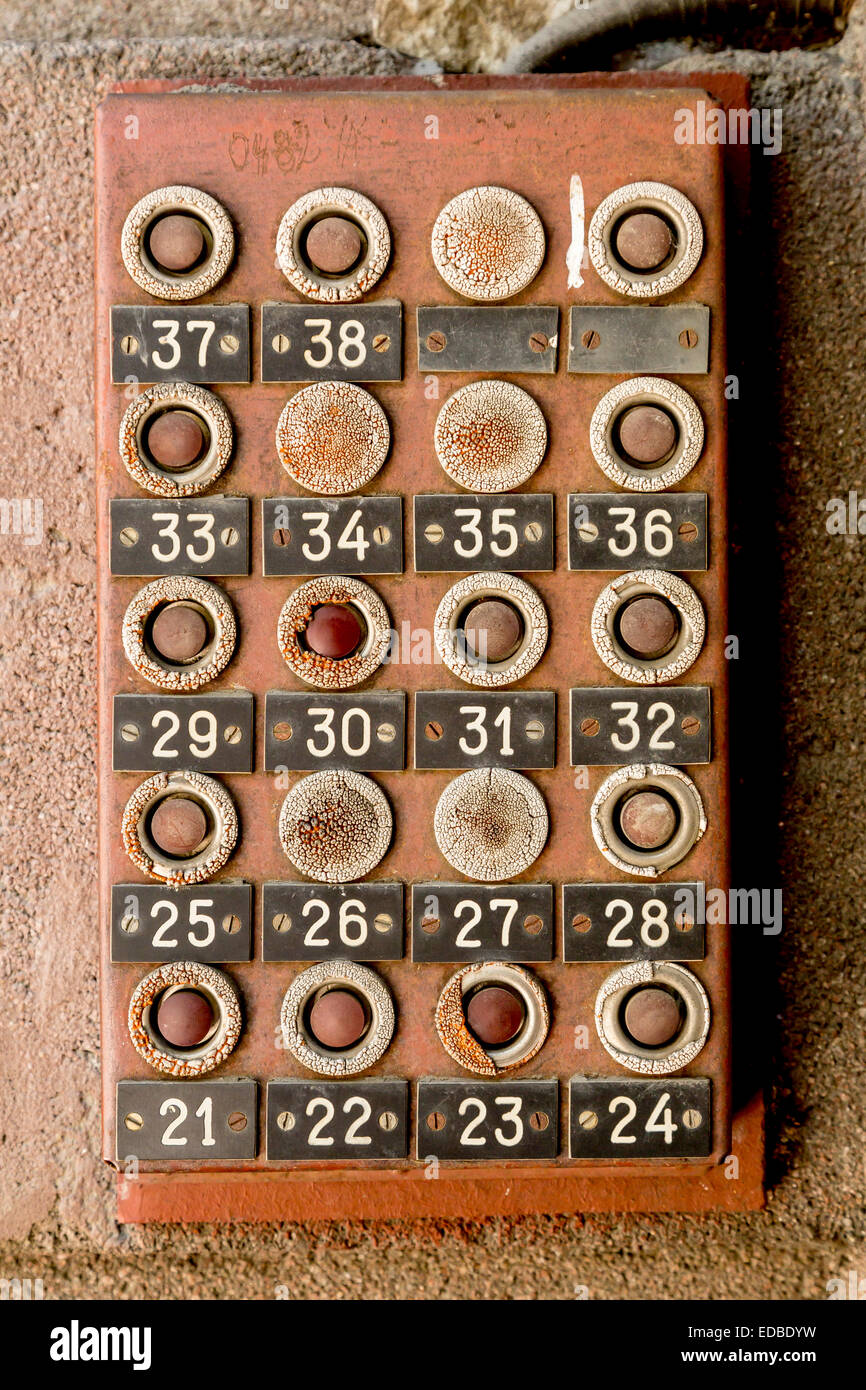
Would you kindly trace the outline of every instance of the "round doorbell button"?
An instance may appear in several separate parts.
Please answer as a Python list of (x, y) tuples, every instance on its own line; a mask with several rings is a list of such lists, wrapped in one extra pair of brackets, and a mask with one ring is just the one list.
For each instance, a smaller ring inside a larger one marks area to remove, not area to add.
[(684, 859), (706, 832), (707, 822), (702, 799), (694, 782), (681, 769), (661, 764), (634, 764), (618, 768), (604, 780), (594, 797), (590, 811), (591, 830), (598, 849), (611, 865), (622, 872), (654, 879)]
[(125, 653), (133, 668), (151, 684), (170, 691), (189, 692), (199, 689), (217, 677), (226, 667), (234, 654), (237, 637), (237, 627), (233, 608), (227, 595), (218, 586), (194, 576), (166, 575), (143, 586), (128, 605), (122, 624), (122, 640)]
[(308, 299), (332, 303), (349, 303), (359, 300), (374, 287), (385, 273), (391, 255), (391, 239), (387, 221), (378, 207), (362, 193), (343, 187), (329, 186), (312, 190), (301, 197), (285, 212), (279, 227), (276, 245), (278, 267), (292, 286)]
[(337, 1077), (355, 1075), (369, 1069), (381, 1059), (390, 1044), (395, 1029), (395, 1011), (390, 991), (381, 976), (366, 966), (347, 960), (321, 962), (301, 972), (288, 988), (281, 1005), (280, 1022), (284, 1047), (306, 1068), (320, 1075)]
[(131, 996), (128, 1013), (128, 1028), (131, 1041), (139, 1055), (153, 1068), (163, 1074), (178, 1079), (188, 1079), (208, 1074), (228, 1058), (238, 1043), (243, 1028), (239, 994), (226, 971), (200, 962), (178, 961), (163, 964), (152, 970), (139, 982)]
[(171, 382), (156, 384), (136, 395), (124, 413), (120, 424), (118, 445), (121, 460), (127, 472), (136, 484), (152, 495), (168, 499), (199, 496), (221, 475), (230, 462), (234, 443), (233, 426), (227, 409), (214, 393), (191, 383)]
[(539, 980), (524, 967), (503, 962), (480, 962), (462, 968), (448, 980), (437, 1002), (435, 1020), (437, 1034), (447, 1054), (462, 1067), (475, 1075), (496, 1076), (526, 1063), (538, 1053), (547, 1038), (550, 1020), (546, 994)]
[(300, 779), (285, 797), (279, 819), (279, 838), (286, 856), (299, 871), (317, 882), (343, 883), (362, 878), (376, 867), (389, 849), (393, 830), (393, 817), (387, 797), (370, 777), (351, 771), (334, 769), (310, 774)]
[(390, 446), (390, 428), (385, 412), (369, 391), (350, 382), (317, 382), (303, 388), (290, 398), (280, 415), (276, 435), (277, 453), (284, 468), (294, 481), (311, 493), (332, 496), (354, 493), (367, 485), (384, 465)]
[(523, 872), (533, 864), (543, 849), (548, 835), (548, 812), (543, 796), (528, 778), (509, 769), (479, 768), (464, 772), (448, 784), (439, 799), (434, 816), (434, 833), (440, 850), (450, 866), (467, 877), (482, 882), (502, 881)]
[(590, 446), (594, 459), (605, 476), (620, 487), (639, 492), (653, 492), (668, 489), (685, 478), (698, 462), (704, 445), (704, 422), (697, 405), (689, 393), (674, 383), (660, 377), (640, 376), (619, 383), (603, 394), (590, 419)]
[(461, 486), (472, 492), (499, 493), (518, 487), (529, 479), (542, 463), (548, 443), (547, 427), (542, 411), (530, 394), (512, 383), (494, 379), (468, 383), (448, 397), (439, 412), (434, 430), (434, 445), (439, 462), (446, 474)]
[(184, 185), (172, 185), (153, 190), (137, 202), (126, 217), (121, 236), (121, 254), (127, 271), (136, 284), (154, 298), (173, 301), (193, 300), (213, 290), (225, 276), (234, 257), (235, 241), (231, 220), (222, 205), (202, 190)]
[(391, 621), (385, 605), (374, 589), (363, 581), (349, 576), (316, 576), (299, 586), (284, 603), (277, 623), (277, 640), (280, 652), (291, 671), (306, 683), (319, 689), (346, 690), (361, 684), (371, 678), (387, 658), (391, 641)]
[(515, 295), (535, 278), (545, 255), (545, 236), (541, 221), (532, 205), (519, 194), (507, 188), (486, 185), (470, 188), (452, 198), (438, 214), (433, 229), (431, 243), (433, 260), (439, 274), (449, 287), (467, 298), (480, 301), (500, 301)]
[(711, 1009), (706, 991), (695, 973), (676, 962), (637, 961), (625, 965), (607, 977), (599, 990), (595, 1003), (595, 1023), (599, 1038), (609, 1055), (624, 1069), (647, 1076), (669, 1075), (683, 1069), (695, 1060), (706, 1043), (711, 1023)]
[(214, 778), (195, 771), (178, 771), (153, 775), (138, 786), (127, 802), (121, 819), (121, 835), (125, 851), (135, 866), (150, 877), (176, 887), (204, 882), (220, 870), (231, 856), (238, 838), (238, 816), (233, 800), (223, 785)]
[(587, 239), (590, 261), (603, 282), (618, 293), (633, 298), (653, 298), (668, 294), (683, 284), (694, 272), (702, 255), (704, 240), (701, 219), (692, 202), (678, 190), (664, 183), (646, 181), (632, 183), (616, 189), (599, 204), (590, 222)]
[(634, 684), (657, 685), (677, 679), (690, 669), (701, 653), (706, 631), (706, 619), (701, 601), (695, 590), (677, 575), (657, 570), (640, 570), (619, 575), (601, 590), (593, 608), (590, 627), (592, 642), (601, 661), (619, 677)]

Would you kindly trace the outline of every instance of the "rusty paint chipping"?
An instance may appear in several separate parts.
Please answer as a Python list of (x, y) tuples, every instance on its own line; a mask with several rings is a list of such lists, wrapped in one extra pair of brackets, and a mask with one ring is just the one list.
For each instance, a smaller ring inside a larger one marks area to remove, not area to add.
[(285, 797), (279, 819), (279, 838), (286, 856), (299, 871), (315, 881), (343, 883), (362, 878), (376, 867), (390, 847), (393, 825), (391, 808), (386, 796), (370, 777), (352, 771), (329, 770), (311, 774), (298, 781)]
[[(130, 1038), (137, 1052), (155, 1070), (175, 1078), (190, 1078), (210, 1073), (231, 1054), (238, 1042), (242, 1028), (242, 1016), (238, 994), (229, 976), (221, 970), (201, 962), (177, 961), (161, 965), (147, 974), (138, 984), (131, 997), (128, 1012), (128, 1025)], [(160, 1046), (145, 1025), (145, 1015), (163, 991), (174, 986), (185, 986), (203, 991), (217, 1007), (219, 1019), (216, 1031), (200, 1049), (176, 1053), (165, 1044)]]
[(548, 814), (543, 795), (528, 778), (509, 769), (495, 768), (477, 768), (463, 773), (447, 785), (438, 802), (434, 816), (434, 832), (438, 846), (451, 867), (470, 878), (483, 882), (502, 881), (527, 870), (543, 850), (548, 835)]
[[(310, 685), (322, 689), (342, 690), (354, 687), (369, 679), (382, 664), (388, 653), (391, 637), (390, 618), (384, 604), (374, 589), (359, 579), (345, 576), (318, 576), (303, 584), (290, 595), (280, 612), (277, 628), (277, 640), (281, 655), (293, 673)], [(340, 659), (323, 656), (304, 646), (303, 635), (317, 606), (329, 603), (353, 605), (360, 613), (367, 627), (367, 636), (358, 652)]]
[(279, 418), (276, 434), (276, 447), (282, 465), (294, 480), (309, 492), (331, 496), (351, 494), (369, 483), (385, 462), (390, 446), (390, 428), (385, 412), (369, 391), (351, 382), (315, 382), (299, 391), (288, 401)]
[(545, 254), (545, 234), (537, 213), (528, 201), (512, 190), (496, 186), (479, 186), (466, 190), (450, 200), (436, 217), (431, 240), (432, 257), (437, 271), (450, 288), (470, 299), (496, 301), (511, 297), (530, 284), (540, 268)]

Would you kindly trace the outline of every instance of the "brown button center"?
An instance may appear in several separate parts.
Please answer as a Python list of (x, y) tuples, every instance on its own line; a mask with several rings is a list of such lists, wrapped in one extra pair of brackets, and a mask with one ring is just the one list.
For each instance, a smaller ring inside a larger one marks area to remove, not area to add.
[(324, 604), (316, 608), (304, 632), (304, 639), (310, 650), (324, 657), (335, 659), (345, 659), (356, 651), (363, 638), (363, 629), (360, 618), (351, 606), (340, 604)]
[(202, 227), (195, 217), (185, 214), (170, 214), (163, 217), (153, 225), (149, 237), (149, 248), (151, 257), (161, 268), (178, 273), (187, 272), (200, 260), (205, 249), (205, 240)]
[(636, 793), (624, 803), (620, 812), (620, 827), (627, 840), (637, 848), (649, 850), (659, 849), (669, 842), (675, 832), (677, 824), (677, 814), (674, 806), (666, 796), (652, 789)]
[(518, 994), (506, 987), (491, 985), (479, 987), (469, 998), (465, 1008), (465, 1017), (469, 1029), (484, 1046), (502, 1046), (516, 1036), (523, 1024), (525, 1013), (524, 1005)]
[(619, 634), (621, 642), (630, 652), (638, 657), (649, 660), (661, 657), (673, 646), (679, 631), (679, 619), (674, 609), (662, 598), (649, 595), (631, 600), (623, 608), (619, 616)]
[(670, 228), (664, 218), (654, 212), (639, 212), (627, 215), (620, 224), (615, 235), (615, 248), (617, 256), (627, 266), (642, 273), (658, 269), (669, 257), (674, 244)]
[(306, 254), (313, 267), (326, 274), (338, 275), (347, 272), (359, 259), (363, 245), (361, 233), (354, 223), (343, 217), (329, 216), (318, 221), (310, 228), (306, 240)]
[(203, 808), (196, 802), (187, 797), (173, 796), (161, 801), (155, 809), (150, 819), (150, 836), (161, 851), (172, 858), (190, 858), (208, 835), (208, 822)]
[(468, 651), (473, 656), (491, 663), (499, 663), (511, 656), (518, 648), (523, 638), (524, 628), (523, 620), (517, 610), (507, 601), (496, 599), (486, 599), (473, 604), (463, 620), (463, 627)]
[(202, 614), (195, 608), (180, 602), (168, 603), (156, 614), (151, 627), (151, 644), (167, 662), (180, 663), (191, 660), (201, 652), (208, 640), (208, 628)]
[(156, 1018), (157, 1029), (166, 1042), (177, 1048), (193, 1048), (205, 1040), (213, 1027), (214, 1017), (213, 1009), (208, 999), (195, 989), (179, 989), (165, 995), (158, 1002)]
[(619, 441), (624, 454), (638, 463), (649, 464), (659, 463), (671, 453), (677, 441), (677, 431), (673, 420), (663, 409), (649, 405), (640, 405), (627, 410), (619, 420)]
[(205, 436), (200, 422), (192, 413), (178, 409), (165, 411), (154, 418), (148, 429), (145, 442), (148, 453), (159, 466), (171, 470), (187, 468), (197, 460), (203, 451), (205, 443)]
[(648, 987), (635, 991), (625, 1005), (624, 1020), (626, 1029), (634, 1040), (645, 1047), (660, 1047), (670, 1042), (679, 1032), (681, 1025), (681, 1013), (679, 1005), (674, 996), (663, 989)]
[(314, 1036), (323, 1046), (334, 1049), (347, 1049), (362, 1039), (367, 1027), (367, 1013), (359, 997), (349, 990), (333, 989), (321, 994), (315, 1001), (310, 1011), (309, 1026)]

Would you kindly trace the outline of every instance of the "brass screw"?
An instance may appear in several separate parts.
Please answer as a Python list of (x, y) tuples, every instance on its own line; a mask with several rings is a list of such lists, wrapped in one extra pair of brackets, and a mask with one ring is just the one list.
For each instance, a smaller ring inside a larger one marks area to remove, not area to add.
[(285, 335), (279, 332), (272, 340), (272, 348), (275, 353), (280, 354), (284, 354), (289, 351), (291, 344), (290, 339)]
[(143, 1126), (143, 1118), (138, 1112), (131, 1112), (125, 1116), (124, 1121), (125, 1126), (128, 1130), (135, 1131), (140, 1130)]
[(391, 537), (391, 533), (389, 527), (382, 525), (378, 525), (373, 532), (373, 538), (376, 543), (380, 545), (387, 544)]
[(444, 1115), (440, 1112), (436, 1111), (428, 1115), (426, 1123), (429, 1129), (436, 1131), (443, 1129), (446, 1123)]
[(573, 917), (571, 924), (573, 929), (580, 933), (585, 933), (589, 931), (592, 925), (590, 917), (584, 914), (578, 914)]
[(378, 334), (373, 337), (372, 344), (373, 350), (379, 353), (387, 352), (390, 346), (390, 337), (386, 334)]
[(690, 1129), (696, 1129), (701, 1125), (703, 1117), (700, 1112), (695, 1109), (687, 1109), (683, 1115), (683, 1122), (686, 1127)]
[(139, 344), (138, 339), (131, 335), (125, 335), (121, 340), (121, 349), (124, 354), (128, 355), (132, 355), (138, 352)]
[(593, 329), (589, 329), (584, 332), (581, 338), (581, 342), (584, 348), (591, 351), (598, 348), (601, 341), (599, 333)]
[(239, 539), (239, 532), (233, 527), (229, 526), (222, 529), (220, 536), (221, 543), (227, 547), (231, 547), (237, 544)]
[(549, 346), (549, 339), (543, 333), (535, 332), (530, 335), (529, 344), (531, 351), (538, 354), (545, 352)]
[(531, 1128), (537, 1131), (543, 1131), (547, 1129), (550, 1122), (549, 1117), (545, 1112), (536, 1111), (530, 1116), (529, 1123)]
[(237, 745), (242, 739), (242, 731), (237, 725), (231, 725), (226, 728), (224, 732), (224, 739), (230, 744)]
[(578, 1121), (582, 1128), (586, 1130), (592, 1130), (598, 1125), (598, 1117), (596, 1113), (590, 1110), (585, 1110), (579, 1114)]
[(525, 729), (526, 736), (531, 741), (538, 741), (542, 739), (545, 731), (543, 723), (538, 718), (527, 722)]
[(397, 1117), (392, 1111), (385, 1111), (379, 1117), (379, 1124), (381, 1129), (387, 1132), (393, 1131), (397, 1126), (398, 1122)]
[(687, 521), (680, 524), (678, 528), (678, 535), (685, 543), (690, 543), (697, 539), (698, 533), (698, 528), (696, 524), (690, 521)]
[(393, 922), (391, 915), (385, 912), (380, 912), (375, 917), (373, 921), (374, 929), (382, 933), (386, 933), (391, 929)]
[(228, 934), (232, 935), (237, 933), (241, 927), (241, 919), (235, 914), (228, 914), (222, 920), (222, 928)]
[(598, 527), (595, 523), (589, 522), (585, 522), (580, 525), (578, 529), (578, 535), (581, 540), (585, 542), (591, 542), (597, 540), (599, 533)]
[(600, 732), (600, 725), (598, 719), (592, 717), (588, 717), (581, 721), (580, 728), (580, 732), (585, 735), (590, 737), (594, 737)]
[(421, 929), (427, 934), (433, 935), (439, 930), (440, 922), (438, 918), (428, 917), (422, 918)]
[(120, 733), (122, 741), (129, 743), (137, 741), (139, 737), (140, 733), (138, 726), (132, 723), (127, 723), (121, 727)]
[(445, 334), (440, 331), (436, 331), (428, 335), (426, 342), (427, 349), (432, 352), (437, 353), (443, 351), (447, 344), (447, 339)]
[(396, 729), (394, 725), (390, 723), (381, 723), (377, 729), (377, 736), (380, 741), (384, 743), (388, 743), (393, 742), (396, 737)]
[(274, 915), (272, 921), (272, 925), (275, 931), (282, 933), (289, 931), (292, 925), (292, 919), (287, 913), (283, 912)]
[(127, 526), (123, 528), (119, 534), (119, 539), (122, 545), (128, 548), (135, 546), (139, 540), (139, 535), (135, 528)]
[(543, 537), (543, 526), (538, 521), (533, 521), (528, 523), (524, 530), (525, 539), (530, 542), (537, 542)]
[(543, 921), (541, 917), (536, 914), (530, 914), (524, 919), (523, 926), (524, 930), (531, 936), (537, 936), (543, 929)]
[(442, 737), (443, 731), (442, 725), (435, 721), (429, 721), (425, 727), (425, 736), (431, 740), (437, 740)]
[(295, 1122), (295, 1117), (293, 1113), (288, 1111), (282, 1111), (277, 1118), (277, 1126), (284, 1131), (293, 1129)]
[(675, 916), (675, 925), (679, 931), (684, 933), (690, 931), (694, 925), (693, 920), (686, 915), (682, 914)]
[(234, 334), (224, 334), (219, 341), (219, 347), (222, 352), (227, 355), (233, 355), (239, 350), (239, 340)]
[(130, 935), (138, 933), (140, 924), (138, 918), (131, 915), (127, 915), (121, 921), (120, 925), (123, 932)]
[(228, 1127), (234, 1132), (241, 1132), (247, 1127), (247, 1117), (241, 1112), (237, 1111), (231, 1113), (228, 1118)]
[(700, 731), (701, 725), (701, 721), (697, 718), (693, 716), (685, 716), (681, 722), (681, 727), (684, 734), (688, 736), (694, 736)]
[(286, 528), (276, 528), (273, 534), (273, 541), (275, 545), (282, 547), (288, 545), (291, 539), (291, 532)]
[(444, 529), (439, 523), (431, 523), (425, 529), (424, 534), (425, 538), (429, 543), (436, 544), (440, 543), (444, 537)]
[(293, 735), (293, 730), (291, 724), (287, 721), (279, 721), (273, 727), (273, 733), (275, 738), (279, 741), (287, 741), (291, 739)]
[(698, 344), (698, 335), (694, 329), (684, 329), (678, 336), (678, 340), (681, 346), (685, 349), (692, 349)]

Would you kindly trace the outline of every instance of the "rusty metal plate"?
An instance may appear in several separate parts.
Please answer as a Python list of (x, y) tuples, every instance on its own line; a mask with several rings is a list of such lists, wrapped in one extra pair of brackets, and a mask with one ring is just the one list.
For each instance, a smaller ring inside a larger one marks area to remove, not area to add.
[(577, 883), (562, 885), (563, 957), (564, 962), (625, 962), (641, 960), (702, 960), (705, 954), (705, 922), (693, 905), (702, 901), (702, 885), (695, 883), (626, 884)]
[(248, 773), (253, 771), (253, 696), (247, 692), (199, 693), (195, 695), (117, 694), (114, 699), (113, 764), (115, 771), (171, 770), (192, 768), (209, 773)]
[(678, 304), (662, 306), (606, 305), (574, 306), (570, 310), (568, 372), (600, 374), (701, 374), (707, 372), (710, 352), (710, 308), (699, 304)]
[(402, 307), (399, 303), (379, 302), (371, 304), (337, 305), (273, 303), (263, 304), (261, 314), (261, 381), (266, 382), (296, 382), (320, 380), (365, 381), (399, 381), (402, 374)]
[(349, 886), (282, 881), (263, 883), (262, 888), (262, 960), (267, 961), (316, 961), (346, 959), (362, 961), (400, 960), (403, 956), (404, 887), (402, 883), (354, 883)]
[(348, 499), (280, 497), (263, 499), (262, 506), (263, 573), (268, 576), (331, 574), (336, 572), (356, 575), (401, 573), (403, 568), (402, 499), (391, 496), (354, 496)]
[(169, 889), (162, 885), (139, 883), (120, 883), (113, 886), (111, 896), (111, 960), (118, 962), (156, 962), (168, 960), (199, 960), (211, 963), (249, 961), (252, 948), (252, 886), (247, 883), (218, 882), (200, 886)]
[(418, 367), (421, 372), (469, 372), (550, 374), (556, 371), (557, 357), (559, 310), (556, 306), (531, 305), (523, 307), (487, 306), (432, 305), (417, 308)]
[(627, 568), (658, 568), (674, 571), (706, 570), (708, 558), (707, 525), (707, 498), (704, 494), (681, 493), (654, 493), (649, 495), (622, 492), (571, 494), (568, 499), (569, 517), (568, 533), (569, 565), (573, 570), (619, 570)]
[(408, 1155), (408, 1083), (398, 1080), (335, 1082), (300, 1080), (274, 1080), (267, 1084), (267, 1153), (269, 1158), (295, 1160), (350, 1159), (355, 1161), (401, 1159)]
[(112, 381), (119, 384), (179, 381), (206, 384), (248, 382), (250, 378), (250, 309), (246, 303), (194, 305), (170, 305), (115, 304), (111, 306)]
[(248, 574), (250, 561), (249, 526), (250, 499), (239, 497), (209, 497), (179, 500), (132, 498), (113, 498), (110, 503), (111, 549), (111, 571), (113, 575), (146, 577), (175, 573), (209, 576), (239, 576)]
[(548, 884), (507, 883), (495, 886), (433, 882), (412, 884), (412, 959), (416, 962), (512, 961), (516, 962), (551, 961), (554, 950), (554, 907), (552, 886)]
[(635, 1159), (694, 1159), (706, 1157), (710, 1150), (711, 1081), (703, 1078), (666, 1078), (657, 1080), (574, 1077), (569, 1084), (570, 1130), (570, 1157), (580, 1159), (617, 1159), (625, 1155)]
[[(416, 370), (416, 309), (455, 301), (430, 256), (430, 229), (447, 199), (480, 183), (514, 188), (537, 209), (548, 250), (535, 279), (507, 307), (548, 305), (566, 308), (619, 302), (590, 268), (578, 290), (568, 288), (565, 252), (573, 236), (569, 189), (572, 173), (581, 176), (588, 214), (636, 169), (682, 190), (697, 207), (706, 232), (705, 252), (693, 276), (669, 297), (672, 303), (709, 305), (714, 339), (709, 373), (685, 379), (707, 427), (704, 451), (688, 478), (689, 491), (707, 496), (711, 567), (690, 577), (709, 619), (707, 640), (687, 679), (712, 690), (712, 760), (701, 773), (709, 830), (676, 871), (677, 878), (728, 885), (726, 729), (726, 564), (723, 161), (728, 152), (714, 146), (676, 147), (669, 138), (676, 109), (706, 96), (687, 78), (536, 78), (514, 83), (413, 79), (406, 85), (286, 83), (280, 91), (126, 90), (102, 104), (97, 128), (97, 514), (107, 520), (109, 499), (142, 497), (116, 455), (126, 394), (111, 385), (110, 306), (149, 301), (130, 281), (119, 255), (121, 228), (134, 202), (170, 178), (197, 184), (223, 204), (240, 232), (236, 259), (216, 289), (188, 309), (207, 315), (215, 302), (248, 304), (258, 326), (264, 304), (291, 301), (322, 317), (328, 307), (294, 293), (275, 264), (275, 233), (287, 208), (310, 188), (355, 187), (373, 200), (392, 229), (391, 258), (381, 280), (360, 301), (366, 306), (398, 301), (405, 307), (407, 339), (403, 379), (368, 383), (390, 426), (390, 453), (358, 497), (340, 497), (340, 506), (406, 498), (407, 555), (418, 555), (412, 497), (443, 495), (449, 487), (432, 443), (436, 418), (447, 397), (476, 376)], [(292, 1212), (294, 1216), (364, 1211), (367, 1215), (583, 1209), (615, 1200), (632, 1209), (682, 1200), (695, 1206), (753, 1203), (756, 1184), (716, 1181), (731, 1141), (727, 933), (715, 932), (694, 968), (712, 999), (714, 1024), (705, 1047), (688, 1072), (712, 1081), (711, 1147), (702, 1161), (644, 1164), (571, 1159), (564, 1141), (532, 1163), (514, 1164), (507, 1152), (446, 1164), (439, 1183), (427, 1181), (414, 1142), (432, 1154), (415, 1108), (415, 1083), (433, 1076), (475, 1087), (438, 1041), (432, 1015), (454, 963), (370, 958), (393, 1000), (397, 1024), (389, 1047), (363, 1078), (410, 1081), (410, 1155), (372, 1171), (349, 1160), (270, 1158), (263, 1142), (243, 1158), (203, 1162), (224, 1171), (198, 1180), (226, 1198), (220, 1209)], [(592, 494), (607, 486), (588, 445), (589, 421), (600, 397), (615, 381), (567, 371), (563, 360), (556, 372), (517, 376), (542, 411), (549, 431), (546, 455), (531, 480), (491, 504), (512, 507), (517, 499), (554, 498), (553, 568), (528, 571), (550, 619), (550, 636), (542, 659), (509, 691), (559, 693), (556, 765), (527, 773), (547, 804), (551, 830), (542, 854), (511, 886), (623, 883), (593, 843), (589, 809), (608, 769), (571, 767), (567, 690), (600, 686), (608, 677), (589, 639), (591, 614), (604, 580), (593, 571), (568, 568), (568, 493)], [(245, 385), (209, 380), (232, 417), (238, 445), (216, 488), (251, 498), (253, 574), (220, 580), (238, 618), (238, 650), (208, 691), (250, 690), (257, 698), (260, 747), (268, 691), (314, 694), (289, 672), (276, 644), (277, 617), (288, 596), (311, 573), (358, 574), (358, 553), (339, 549), (340, 532), (329, 530), (332, 551), (317, 572), (297, 563), (262, 574), (262, 503), (288, 498), (302, 510), (327, 512), (336, 499), (307, 496), (284, 472), (275, 449), (276, 422), (295, 387), (259, 379)], [(137, 878), (118, 833), (124, 807), (143, 775), (111, 770), (111, 704), (116, 692), (151, 693), (122, 655), (121, 618), (141, 582), (109, 574), (107, 528), (101, 539), (99, 703), (102, 858), (104, 1153), (114, 1163), (116, 1082), (153, 1077), (132, 1044), (126, 1022), (131, 994), (147, 969), (141, 962), (109, 962), (111, 887)], [(487, 536), (478, 555), (455, 558), (443, 573), (405, 567), (368, 571), (394, 628), (390, 656), (359, 693), (435, 691), (476, 695), (438, 660), (432, 637), (435, 611), (461, 572), (518, 569), (512, 554), (495, 558)], [(554, 957), (525, 967), (542, 983), (550, 1005), (551, 1029), (539, 1052), (501, 1085), (558, 1084), (558, 1129), (566, 1133), (568, 1082), (575, 1072), (575, 1029), (586, 1038), (579, 1069), (592, 1077), (622, 1076), (594, 1032), (594, 1002), (611, 962), (563, 963), (559, 923), (554, 922)], [(432, 834), (436, 806), (454, 770), (373, 772), (394, 816), (391, 846), (354, 895), (376, 887), (441, 884), (455, 877)], [(244, 1024), (237, 1047), (219, 1067), (218, 1080), (257, 1079), (263, 1128), (265, 1083), (286, 1079), (288, 1054), (275, 1046), (283, 996), (311, 959), (265, 954), (226, 967), (241, 998)], [(219, 774), (238, 811), (241, 838), (217, 879), (252, 882), (258, 915), (264, 885), (295, 877), (276, 834), (282, 801), (305, 772), (266, 773), (260, 757), (253, 775)], [(202, 1211), (191, 1186), (201, 1162), (159, 1152), (124, 1199), (140, 1220), (159, 1210)], [(290, 119), (294, 139), (315, 159), (296, 168), (252, 158), (253, 137), (274, 150)], [(131, 156), (123, 125), (133, 113), (150, 132)], [(439, 140), (423, 135), (430, 113), (438, 115)], [(191, 134), (178, 164), (177, 122)], [(177, 317), (175, 306), (150, 304), (155, 317)], [(453, 503), (477, 506), (474, 495), (452, 492)], [(414, 746), (413, 702), (409, 702), (407, 736)], [(413, 158), (388, 159), (410, 141)], [(304, 883), (311, 897), (333, 886)], [(329, 921), (339, 946), (339, 913)]]
[(574, 766), (615, 765), (625, 762), (662, 762), (673, 765), (704, 764), (710, 760), (710, 691), (708, 687), (677, 686), (642, 689), (629, 686), (572, 689), (570, 693), (571, 729), (571, 759)]
[(416, 496), (414, 500), (415, 569), (419, 572), (498, 569), (506, 568), (511, 572), (551, 570), (554, 565), (554, 524), (553, 497), (549, 494), (436, 494)]
[(256, 1081), (233, 1079), (189, 1082), (134, 1080), (120, 1081), (117, 1086), (117, 1160), (128, 1170), (130, 1160), (153, 1161), (181, 1158), (208, 1162), (248, 1160), (254, 1156), (257, 1146), (258, 1090)]

